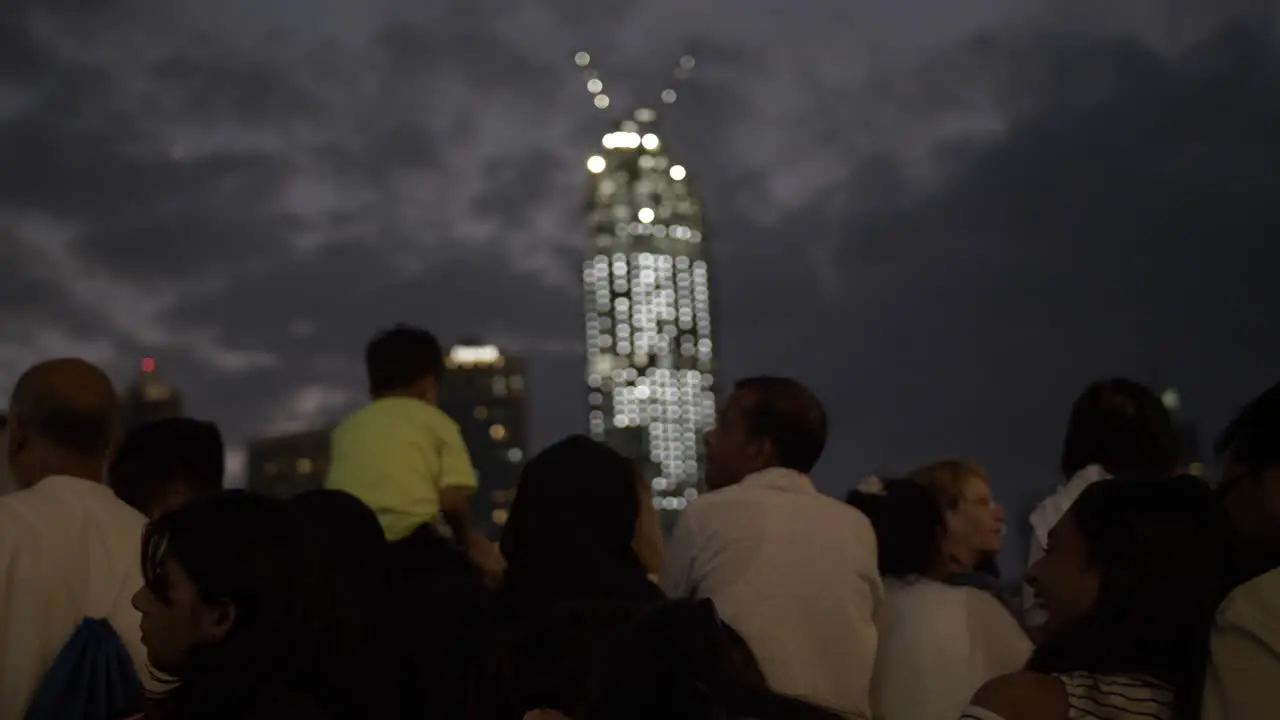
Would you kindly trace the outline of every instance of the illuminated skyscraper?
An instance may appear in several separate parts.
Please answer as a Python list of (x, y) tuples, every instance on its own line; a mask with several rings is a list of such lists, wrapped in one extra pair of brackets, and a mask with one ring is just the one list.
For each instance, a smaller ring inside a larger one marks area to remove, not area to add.
[(497, 538), (506, 522), (526, 450), (527, 436), (527, 400), (523, 358), (502, 352), (497, 346), (476, 343), (453, 346), (446, 358), (446, 370), (440, 388), (438, 406), (458, 424), (477, 476), (479, 488), (471, 503), (473, 527), (493, 540)]
[[(591, 435), (642, 463), (653, 487), (655, 508), (680, 511), (697, 495), (704, 468), (702, 434), (713, 425), (715, 416), (713, 341), (706, 250), (701, 207), (691, 188), (690, 173), (672, 157), (658, 131), (656, 111), (641, 107), (602, 138), (599, 149), (585, 163), (591, 177), (586, 256), (583, 267), (589, 426)], [(574, 61), (583, 69), (597, 108), (606, 109), (611, 105), (599, 76), (590, 67), (590, 57), (580, 52)], [(693, 66), (693, 57), (684, 57), (676, 71), (683, 78)], [(677, 92), (670, 88), (662, 92), (663, 103), (674, 103)]]
[(125, 392), (121, 399), (121, 416), (123, 425), (126, 430), (151, 421), (182, 415), (182, 396), (159, 376), (154, 359), (147, 357), (142, 360), (138, 378)]

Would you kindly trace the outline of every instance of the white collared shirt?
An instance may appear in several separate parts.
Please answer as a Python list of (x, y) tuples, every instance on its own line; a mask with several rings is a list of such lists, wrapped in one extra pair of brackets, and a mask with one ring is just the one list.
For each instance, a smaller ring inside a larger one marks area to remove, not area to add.
[(877, 641), (875, 618), (884, 593), (877, 567), (876, 539), (870, 521), (853, 507), (819, 494), (805, 475), (778, 467), (752, 474), (738, 484), (705, 494), (685, 511), (667, 548), (661, 585), (670, 597), (711, 598), (723, 619), (748, 642), (772, 688), (843, 713), (870, 715), (869, 694)]
[(52, 476), (30, 488), (0, 497), (0, 720), (19, 720), (47, 670), (79, 624), (85, 617), (106, 618), (124, 641), (145, 684), (150, 679), (145, 666), (145, 650), (140, 642), (139, 614), (131, 605), (131, 597), (141, 586), (141, 538), (147, 520), (102, 484), (67, 476)]

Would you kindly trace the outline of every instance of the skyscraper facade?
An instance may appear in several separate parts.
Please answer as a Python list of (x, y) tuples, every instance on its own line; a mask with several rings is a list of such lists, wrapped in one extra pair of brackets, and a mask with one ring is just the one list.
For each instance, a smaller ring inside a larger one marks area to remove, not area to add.
[(454, 346), (446, 357), (446, 371), (440, 388), (439, 407), (458, 424), (478, 479), (479, 489), (471, 501), (473, 527), (488, 537), (496, 538), (505, 524), (527, 448), (528, 422), (524, 359), (504, 352), (495, 345), (468, 343)]
[(159, 375), (154, 359), (149, 357), (142, 360), (139, 375), (133, 384), (128, 387), (121, 398), (121, 420), (126, 430), (151, 421), (182, 415), (183, 408), (181, 395)]
[(248, 466), (247, 489), (284, 500), (305, 492), (321, 488), (329, 466), (331, 427), (323, 427), (314, 430), (254, 440), (248, 443)]
[[(707, 258), (701, 206), (690, 185), (690, 172), (670, 155), (656, 125), (656, 112), (641, 108), (602, 138), (599, 149), (586, 162), (591, 178), (586, 255), (582, 270), (585, 299), (586, 378), (590, 434), (640, 462), (654, 490), (655, 508), (680, 511), (696, 496), (704, 470), (703, 433), (713, 425), (715, 416), (713, 377), (715, 369)], [(588, 83), (593, 93), (601, 86), (593, 76)], [(674, 100), (674, 91), (667, 90), (662, 97)]]

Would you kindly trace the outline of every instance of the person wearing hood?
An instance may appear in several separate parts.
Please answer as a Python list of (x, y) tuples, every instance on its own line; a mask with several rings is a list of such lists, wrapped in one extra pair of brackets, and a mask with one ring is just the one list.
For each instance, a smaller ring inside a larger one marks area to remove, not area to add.
[[(1037, 506), (1030, 515), (1031, 537), (1028, 568), (1043, 556), (1049, 533), (1085, 489), (1096, 482), (1115, 476), (1172, 477), (1177, 469), (1177, 441), (1171, 415), (1155, 392), (1138, 382), (1123, 378), (1110, 378), (1097, 381), (1088, 386), (1073, 404), (1066, 431), (1060, 465), (1065, 482)], [(1032, 627), (1042, 624), (1045, 618), (1029, 586), (1023, 585), (1023, 598), (1027, 624)]]

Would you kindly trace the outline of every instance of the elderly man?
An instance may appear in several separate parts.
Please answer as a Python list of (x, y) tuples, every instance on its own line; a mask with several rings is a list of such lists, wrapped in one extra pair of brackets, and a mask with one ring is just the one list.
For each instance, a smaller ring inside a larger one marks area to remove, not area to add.
[(0, 612), (0, 718), (22, 717), (42, 679), (83, 618), (105, 618), (122, 638), (142, 678), (147, 678), (144, 649), (140, 641), (139, 616), (129, 599), (141, 587), (140, 542), (146, 519), (103, 484), (104, 469), (118, 436), (116, 392), (107, 376), (98, 368), (82, 360), (62, 359), (37, 364), (20, 377), (10, 399), (7, 453), (9, 469), (20, 490), (0, 498)]

